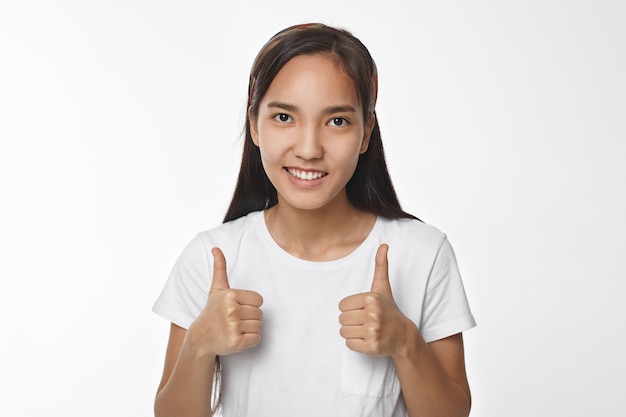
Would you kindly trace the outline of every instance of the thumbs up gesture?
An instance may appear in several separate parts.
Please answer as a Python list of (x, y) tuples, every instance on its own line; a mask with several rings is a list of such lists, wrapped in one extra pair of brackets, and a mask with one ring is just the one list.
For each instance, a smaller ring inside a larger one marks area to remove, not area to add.
[(415, 326), (408, 318), (401, 313), (394, 301), (388, 275), (388, 245), (384, 244), (378, 248), (375, 259), (375, 269), (370, 292), (352, 295), (343, 299), (339, 304), (340, 314), (339, 321), (341, 325), (340, 334), (346, 341), (346, 345), (352, 350), (370, 355), (383, 356), (392, 356), (400, 352), (407, 343), (408, 326)]
[(254, 291), (231, 289), (228, 281), (225, 258), (221, 250), (217, 247), (212, 249), (214, 261), (212, 282), (207, 302), (202, 312), (189, 328), (187, 335), (189, 342), (200, 356), (225, 356), (254, 346), (259, 343), (262, 326), (262, 312), (260, 308), (263, 302), (262, 297)]

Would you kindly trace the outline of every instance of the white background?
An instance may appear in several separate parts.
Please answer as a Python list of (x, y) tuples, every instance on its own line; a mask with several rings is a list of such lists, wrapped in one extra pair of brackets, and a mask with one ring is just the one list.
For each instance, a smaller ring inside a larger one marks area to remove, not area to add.
[(348, 28), (367, 45), (378, 64), (380, 75), (379, 117), (392, 176), (404, 208), (447, 233), (456, 251), (478, 327), (466, 334), (467, 365), (474, 398), (472, 416), (626, 416), (624, 400), (626, 364), (624, 289), (626, 237), (626, 52), (626, 5), (619, 1), (384, 1), (236, 2), (137, 0), (115, 1), (4, 1), (0, 5), (0, 188), (0, 416), (149, 416), (161, 371), (169, 324), (150, 311), (178, 254), (195, 233), (219, 224), (230, 198), (238, 168), (248, 72), (257, 50), (278, 30), (295, 23), (318, 21)]

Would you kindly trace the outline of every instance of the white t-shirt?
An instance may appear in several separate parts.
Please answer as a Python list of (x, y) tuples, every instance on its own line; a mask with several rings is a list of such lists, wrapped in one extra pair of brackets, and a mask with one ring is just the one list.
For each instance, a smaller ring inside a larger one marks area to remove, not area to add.
[(222, 358), (223, 416), (228, 417), (326, 416), (359, 417), (407, 416), (393, 362), (387, 357), (374, 357), (349, 350), (339, 332), (339, 302), (347, 296), (370, 291), (374, 270), (374, 258), (380, 244), (388, 243), (389, 274), (394, 300), (401, 311), (417, 325), (427, 343), (470, 329), (475, 326), (452, 249), (445, 235), (431, 226), (416, 220), (390, 220), (379, 217), (366, 240), (348, 256), (334, 261), (318, 262), (303, 260), (289, 254), (274, 241), (267, 229), (262, 211), (254, 213), (198, 234), (183, 251), (153, 309), (158, 314), (184, 328), (188, 328), (205, 306), (212, 278), (213, 259), (210, 250), (216, 246), (221, 248), (225, 256), (230, 287), (257, 291), (264, 299), (262, 340), (257, 346)]

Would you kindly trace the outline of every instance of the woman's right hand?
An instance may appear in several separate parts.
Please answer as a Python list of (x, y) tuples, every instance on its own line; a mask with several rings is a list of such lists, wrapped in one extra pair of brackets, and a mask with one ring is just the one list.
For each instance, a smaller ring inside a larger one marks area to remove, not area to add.
[(214, 259), (213, 278), (206, 305), (201, 313), (188, 329), (185, 341), (197, 357), (206, 357), (225, 356), (257, 345), (260, 341), (260, 334), (262, 330), (262, 311), (260, 307), (263, 302), (261, 295), (254, 291), (230, 289), (227, 274), (225, 257), (220, 249), (216, 247), (211, 250)]

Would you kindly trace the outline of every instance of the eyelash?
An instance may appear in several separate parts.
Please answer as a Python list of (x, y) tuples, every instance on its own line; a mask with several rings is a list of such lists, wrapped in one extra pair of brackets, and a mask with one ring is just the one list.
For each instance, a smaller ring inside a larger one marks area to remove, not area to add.
[[(282, 113), (280, 113), (273, 116), (273, 119), (280, 123), (286, 123), (293, 122), (293, 119), (288, 114)], [(284, 115), (286, 117), (290, 120), (281, 120), (281, 119)]]
[[(333, 117), (327, 124), (336, 127), (343, 127), (351, 123), (345, 118), (343, 117)], [(271, 118), (280, 123), (292, 123), (293, 121), (292, 117), (287, 114), (283, 113), (278, 113)], [(341, 121), (341, 124), (337, 125), (333, 123), (338, 122), (336, 121)], [(284, 117), (288, 119), (286, 120), (282, 120)]]
[(341, 121), (341, 124), (339, 125), (335, 125), (333, 124), (333, 126), (338, 127), (343, 127), (349, 124), (349, 121), (346, 119), (342, 117), (336, 117), (332, 119), (329, 122), (329, 124), (333, 123), (336, 121)]

